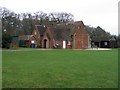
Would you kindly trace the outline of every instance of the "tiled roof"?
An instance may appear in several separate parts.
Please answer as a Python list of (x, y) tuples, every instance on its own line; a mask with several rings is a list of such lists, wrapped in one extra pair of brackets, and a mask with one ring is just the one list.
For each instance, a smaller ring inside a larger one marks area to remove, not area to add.
[(70, 32), (71, 34), (70, 29), (60, 26), (56, 26), (58, 27), (52, 28), (50, 30), (51, 34), (52, 34), (54, 39), (57, 40), (70, 40), (71, 39), (70, 36)]

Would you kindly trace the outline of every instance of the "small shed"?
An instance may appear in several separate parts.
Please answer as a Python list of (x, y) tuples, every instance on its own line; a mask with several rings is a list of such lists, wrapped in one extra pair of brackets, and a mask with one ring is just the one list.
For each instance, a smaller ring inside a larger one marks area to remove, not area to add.
[(92, 37), (91, 46), (91, 47), (95, 47), (104, 48), (110, 48), (110, 37), (94, 37), (93, 39)]
[(117, 47), (117, 43), (115, 38), (113, 37), (94, 37), (93, 39), (92, 37), (91, 46), (94, 47), (95, 46), (101, 48), (113, 48)]

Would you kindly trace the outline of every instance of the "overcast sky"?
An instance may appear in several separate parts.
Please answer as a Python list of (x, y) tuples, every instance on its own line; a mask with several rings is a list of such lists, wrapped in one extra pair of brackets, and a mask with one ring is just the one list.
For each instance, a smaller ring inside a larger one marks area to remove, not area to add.
[(106, 31), (111, 33), (112, 34), (118, 34), (118, 1), (120, 0), (0, 0), (0, 6), (5, 7), (17, 13), (30, 12), (42, 11), (46, 13), (55, 12), (65, 12), (70, 13), (74, 15), (74, 19), (75, 21), (79, 21), (81, 20), (83, 21), (85, 25), (90, 25), (95, 27), (99, 26), (103, 28)]

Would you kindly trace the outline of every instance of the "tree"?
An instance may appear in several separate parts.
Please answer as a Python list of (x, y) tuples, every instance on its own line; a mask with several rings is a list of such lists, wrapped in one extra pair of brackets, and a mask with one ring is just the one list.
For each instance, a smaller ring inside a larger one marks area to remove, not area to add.
[(23, 31), (25, 35), (30, 34), (31, 34), (33, 27), (32, 20), (33, 22), (32, 15), (29, 13), (24, 13), (22, 14), (23, 16), (23, 20), (21, 22), (22, 28), (21, 28)]
[(49, 16), (50, 20), (57, 23), (67, 23), (73, 21), (73, 17), (74, 17), (71, 13), (67, 13), (61, 12), (63, 13), (54, 12), (56, 13), (50, 13)]
[(19, 19), (17, 18), (17, 14), (13, 12), (12, 12), (9, 10), (5, 8), (0, 8), (0, 12), (2, 23), (2, 31), (4, 32), (5, 29), (7, 32), (5, 32), (11, 35), (15, 35), (14, 36), (18, 34), (17, 30), (16, 30), (19, 26), (19, 21), (18, 23)]
[(6, 33), (3, 33), (2, 36), (2, 48), (10, 48), (10, 44), (12, 39), (10, 35)]

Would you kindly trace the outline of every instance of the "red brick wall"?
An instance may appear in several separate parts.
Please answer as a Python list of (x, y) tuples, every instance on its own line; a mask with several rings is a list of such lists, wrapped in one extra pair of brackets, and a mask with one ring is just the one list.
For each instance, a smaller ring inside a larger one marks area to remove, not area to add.
[(84, 49), (88, 48), (88, 33), (85, 29), (84, 26), (81, 26), (77, 25), (76, 29), (75, 42), (75, 47), (73, 48), (78, 49)]
[(53, 48), (54, 44), (53, 42), (55, 41), (51, 40), (50, 40), (49, 44), (50, 48)]

